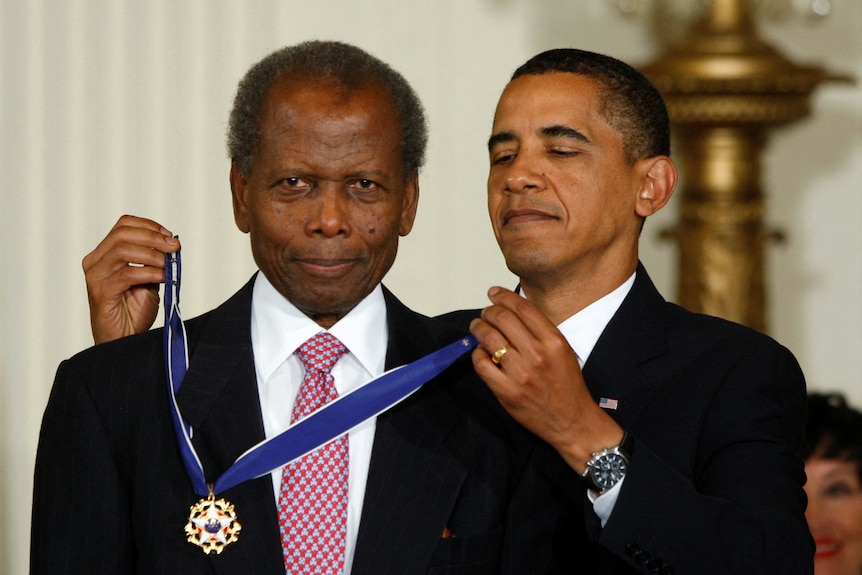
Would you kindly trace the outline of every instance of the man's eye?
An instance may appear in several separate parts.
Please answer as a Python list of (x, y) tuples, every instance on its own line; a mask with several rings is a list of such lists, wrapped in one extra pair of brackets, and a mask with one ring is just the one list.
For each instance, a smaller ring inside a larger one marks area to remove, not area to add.
[(577, 155), (579, 151), (568, 148), (552, 148), (550, 151), (551, 154), (558, 157), (569, 157)]
[(301, 186), (303, 182), (301, 178), (295, 177), (290, 177), (282, 180), (283, 184), (287, 186), (292, 188)]
[(493, 166), (494, 165), (504, 164), (511, 161), (515, 158), (516, 154), (511, 152), (502, 152), (492, 156), (491, 162)]
[(351, 188), (361, 191), (366, 192), (376, 191), (381, 187), (375, 181), (367, 179), (359, 179), (354, 182), (351, 186)]

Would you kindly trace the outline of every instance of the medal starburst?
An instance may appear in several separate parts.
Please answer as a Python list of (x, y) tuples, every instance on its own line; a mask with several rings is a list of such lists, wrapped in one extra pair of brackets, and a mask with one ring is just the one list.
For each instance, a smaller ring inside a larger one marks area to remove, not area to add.
[(212, 494), (207, 499), (203, 499), (190, 508), (189, 522), (185, 525), (185, 531), (188, 536), (188, 541), (202, 548), (205, 553), (209, 554), (213, 552), (220, 554), (225, 546), (237, 540), (242, 525), (237, 521), (233, 505), (222, 499), (216, 500)]

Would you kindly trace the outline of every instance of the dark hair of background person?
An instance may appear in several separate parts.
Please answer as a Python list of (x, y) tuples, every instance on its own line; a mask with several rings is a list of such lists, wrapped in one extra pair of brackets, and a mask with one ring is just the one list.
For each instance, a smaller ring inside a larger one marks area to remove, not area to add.
[(850, 407), (843, 395), (836, 393), (825, 394), (813, 393), (808, 396), (808, 413), (806, 425), (806, 438), (801, 451), (801, 456), (806, 460), (812, 456), (827, 459), (839, 459), (856, 463), (859, 476), (862, 482), (862, 412)]
[(670, 156), (670, 127), (668, 114), (664, 100), (656, 88), (636, 69), (612, 57), (592, 52), (570, 48), (548, 50), (533, 57), (516, 70), (511, 79), (526, 75), (539, 75), (562, 72), (586, 76), (597, 83), (603, 104), (600, 112), (609, 125), (622, 134), (624, 151), (629, 164), (634, 164), (637, 160), (662, 155)]
[(252, 173), (252, 158), (260, 137), (260, 124), (267, 93), (275, 81), (284, 77), (295, 77), (309, 79), (324, 79), (335, 82), (347, 98), (352, 91), (377, 84), (388, 91), (401, 124), (401, 146), (405, 177), (417, 173), (424, 163), (428, 136), (427, 124), (424, 109), (417, 95), (402, 75), (382, 61), (354, 46), (336, 41), (308, 41), (273, 52), (251, 68), (240, 81), (229, 120), (227, 139), (228, 156), (236, 162), (245, 177)]

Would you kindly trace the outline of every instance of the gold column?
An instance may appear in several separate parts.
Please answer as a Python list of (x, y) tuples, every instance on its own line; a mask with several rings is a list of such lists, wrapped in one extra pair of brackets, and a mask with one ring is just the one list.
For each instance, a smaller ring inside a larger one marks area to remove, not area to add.
[(676, 138), (674, 148), (681, 168), (680, 218), (673, 235), (678, 243), (679, 262), (677, 303), (691, 310), (722, 317), (765, 331), (767, 327), (764, 278), (764, 253), (768, 234), (764, 225), (764, 195), (761, 180), (761, 157), (771, 128), (803, 118), (810, 113), (810, 96), (819, 83), (829, 80), (850, 80), (846, 77), (831, 75), (820, 68), (795, 65), (757, 37), (749, 3), (745, 0), (713, 0), (702, 20), (654, 62), (640, 68), (665, 97)]

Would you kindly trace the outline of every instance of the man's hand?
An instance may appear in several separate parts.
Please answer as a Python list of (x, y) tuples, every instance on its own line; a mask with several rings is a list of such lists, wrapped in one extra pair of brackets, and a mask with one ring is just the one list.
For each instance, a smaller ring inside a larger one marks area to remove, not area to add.
[(95, 343), (101, 343), (147, 330), (157, 317), (159, 302), (159, 283), (164, 282), (164, 254), (179, 251), (180, 244), (169, 231), (156, 222), (124, 214), (100, 244), (84, 258), (82, 264), (85, 274), (90, 310), (91, 327)]
[[(483, 310), (481, 318), (471, 322), (471, 331), (479, 343), (472, 356), (475, 369), (508, 412), (525, 427), (554, 447), (577, 473), (583, 473), (593, 452), (619, 444), (624, 433), (616, 422), (597, 405), (586, 386), (575, 354), (562, 334), (534, 305), (510, 290), (495, 287), (488, 291), (493, 305)], [(496, 351), (499, 363), (491, 360)]]

